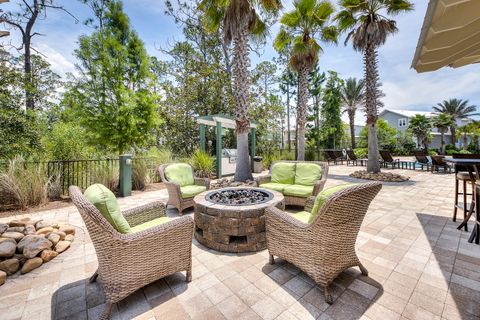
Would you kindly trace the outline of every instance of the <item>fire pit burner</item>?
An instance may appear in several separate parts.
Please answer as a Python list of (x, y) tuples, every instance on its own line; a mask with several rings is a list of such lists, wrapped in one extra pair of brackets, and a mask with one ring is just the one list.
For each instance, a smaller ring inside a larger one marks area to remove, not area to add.
[(273, 197), (272, 193), (264, 189), (260, 189), (250, 188), (246, 189), (232, 188), (225, 188), (227, 189), (216, 190), (208, 193), (205, 197), (208, 201), (219, 204), (230, 206), (239, 206), (252, 205), (264, 203), (270, 201)]

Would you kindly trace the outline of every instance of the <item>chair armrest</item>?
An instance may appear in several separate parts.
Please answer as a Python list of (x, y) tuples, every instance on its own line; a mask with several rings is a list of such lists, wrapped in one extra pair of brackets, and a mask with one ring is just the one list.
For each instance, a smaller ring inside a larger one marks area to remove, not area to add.
[(175, 197), (180, 198), (181, 196), (180, 184), (173, 182), (164, 182), (165, 185), (167, 189), (170, 198), (171, 197)]
[(318, 193), (322, 191), (326, 183), (327, 179), (324, 175), (322, 178), (322, 179), (315, 182), (314, 187), (312, 194), (312, 196), (314, 196), (318, 195)]
[(159, 201), (154, 202), (150, 203), (144, 205), (129, 209), (122, 212), (125, 218), (130, 226), (135, 226), (152, 220), (161, 217), (166, 216), (166, 208), (165, 204)]
[(195, 181), (194, 184), (197, 185), (201, 186), (205, 186), (208, 191), (210, 188), (210, 179), (208, 178), (195, 178), (194, 181)]
[[(176, 234), (179, 240), (187, 240), (190, 244), (193, 236), (194, 226), (194, 222), (192, 218), (188, 216), (184, 216), (177, 218), (173, 219), (166, 223), (150, 228), (144, 230), (139, 232), (126, 234), (121, 234), (120, 239), (127, 242), (150, 242), (154, 241), (159, 242), (156, 240), (164, 241), (161, 238), (169, 235)], [(151, 250), (151, 245), (148, 249)]]
[(311, 196), (307, 198), (304, 209), (305, 211), (312, 212), (316, 197), (315, 196)]
[(258, 186), (262, 185), (260, 184), (270, 183), (271, 181), (271, 175), (267, 175), (263, 176), (259, 176), (255, 178), (256, 181)]
[(289, 228), (304, 229), (308, 229), (310, 226), (310, 224), (304, 223), (292, 217), (278, 208), (272, 206), (265, 209), (267, 232), (268, 234), (268, 225), (285, 225), (285, 227)]

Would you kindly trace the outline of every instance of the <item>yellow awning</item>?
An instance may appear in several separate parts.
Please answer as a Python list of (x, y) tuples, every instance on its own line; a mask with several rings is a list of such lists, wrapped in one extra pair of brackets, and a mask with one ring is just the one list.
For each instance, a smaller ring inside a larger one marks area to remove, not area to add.
[(470, 64), (480, 62), (480, 0), (430, 0), (425, 17), (419, 40), (413, 61), (411, 66), (418, 72), (425, 72), (437, 70), (445, 66), (456, 68)]

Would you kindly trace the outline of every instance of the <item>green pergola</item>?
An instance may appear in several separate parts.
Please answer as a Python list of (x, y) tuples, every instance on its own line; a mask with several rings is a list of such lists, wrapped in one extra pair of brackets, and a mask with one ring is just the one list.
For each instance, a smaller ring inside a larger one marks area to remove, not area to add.
[[(222, 166), (221, 168), (222, 160), (222, 128), (231, 129), (236, 129), (236, 123), (234, 117), (229, 115), (219, 114), (214, 114), (216, 115), (202, 116), (197, 118), (197, 122), (200, 126), (200, 149), (205, 152), (206, 148), (206, 126), (215, 127), (216, 137), (216, 171), (217, 177), (222, 177)], [(253, 167), (253, 158), (256, 154), (256, 133), (257, 123), (253, 121), (250, 122), (251, 132), (250, 138), (251, 148), (251, 163)]]

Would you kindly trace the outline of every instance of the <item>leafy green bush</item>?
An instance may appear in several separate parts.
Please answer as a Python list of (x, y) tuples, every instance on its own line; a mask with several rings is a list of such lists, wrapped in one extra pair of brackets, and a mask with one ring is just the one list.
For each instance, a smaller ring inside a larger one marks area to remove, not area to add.
[(198, 177), (206, 178), (210, 178), (214, 176), (215, 170), (215, 165), (214, 158), (207, 153), (199, 149), (194, 152), (194, 153), (190, 159), (189, 163), (194, 167), (195, 172)]
[(41, 141), (47, 156), (49, 160), (71, 160), (86, 159), (90, 158), (94, 155), (95, 151), (91, 146), (89, 146), (85, 138), (86, 134), (85, 130), (78, 125), (73, 123), (57, 122), (52, 129)]
[(435, 156), (439, 154), (434, 150), (429, 150), (428, 153), (429, 156)]
[[(383, 119), (378, 119), (377, 124), (377, 135), (379, 148), (392, 151), (395, 149), (397, 142), (398, 131), (394, 128), (388, 125), (388, 123)], [(360, 133), (360, 138), (358, 142), (358, 147), (363, 148), (368, 148), (368, 128), (364, 127)]]
[(5, 209), (20, 209), (25, 210), (27, 207), (40, 205), (46, 203), (48, 199), (49, 186), (50, 182), (46, 174), (41, 168), (41, 166), (25, 164), (22, 158), (17, 158), (9, 161), (8, 169), (4, 173), (0, 173), (0, 208)]
[(408, 131), (399, 131), (398, 133), (394, 151), (395, 155), (404, 156), (412, 155), (413, 151), (416, 147), (416, 144), (413, 139), (413, 135)]
[(163, 164), (170, 163), (174, 161), (174, 158), (170, 149), (166, 148), (162, 148), (152, 147), (143, 155), (146, 157), (152, 159), (154, 159), (157, 165)]
[(359, 158), (367, 158), (368, 156), (368, 148), (358, 148), (354, 149), (354, 151), (355, 155)]
[(462, 150), (464, 149), (460, 150), (454, 153), (463, 154), (471, 154), (471, 152), (467, 150)]
[(149, 182), (149, 171), (147, 163), (148, 162), (144, 159), (140, 158), (138, 159), (134, 159), (132, 163), (132, 189), (135, 190), (144, 190), (146, 186)]

